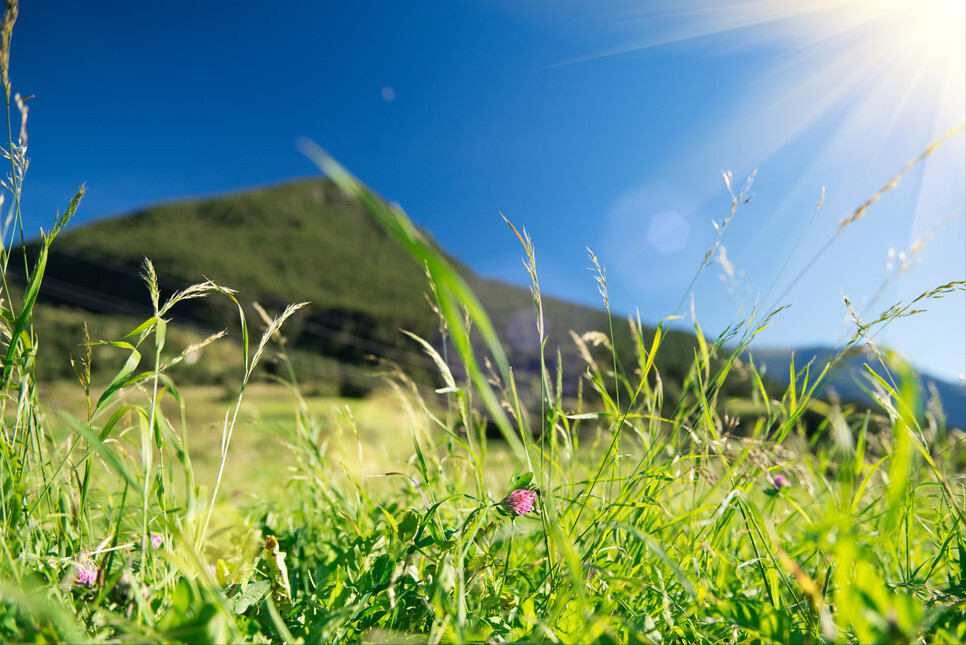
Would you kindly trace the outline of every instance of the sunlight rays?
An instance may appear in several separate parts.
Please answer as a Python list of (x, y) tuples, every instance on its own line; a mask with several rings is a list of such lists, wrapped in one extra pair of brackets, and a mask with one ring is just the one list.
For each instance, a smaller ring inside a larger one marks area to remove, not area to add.
[[(681, 88), (727, 74), (726, 90), (708, 85), (700, 103), (686, 106), (688, 119), (671, 149), (651, 151), (662, 162), (644, 171), (639, 184), (611, 198), (607, 211), (609, 256), (616, 257), (614, 278), (645, 300), (657, 296), (655, 282), (636, 277), (655, 271), (657, 258), (639, 243), (649, 224), (668, 206), (662, 203), (645, 204), (645, 196), (671, 191), (687, 193), (691, 208), (679, 211), (692, 227), (691, 243), (679, 253), (660, 256), (661, 264), (700, 255), (711, 232), (707, 220), (720, 214), (724, 188), (717, 172), (728, 169), (741, 178), (761, 168), (766, 197), (727, 240), (729, 262), (749, 276), (740, 292), (750, 297), (775, 289), (780, 293), (791, 276), (771, 271), (795, 248), (799, 257), (790, 259), (791, 275), (835, 236), (836, 221), (856, 208), (924, 147), (966, 120), (966, 4), (959, 0), (819, 0), (810, 2), (681, 0), (656, 2), (625, 2), (597, 23), (612, 32), (607, 47), (561, 64), (596, 64), (617, 56), (639, 56), (644, 63), (659, 55), (683, 62)], [(875, 218), (840, 243), (799, 290), (795, 301), (807, 311), (823, 309), (830, 301), (829, 283), (841, 280), (861, 300), (873, 296), (882, 281), (881, 265), (887, 248), (912, 245), (941, 221), (963, 220), (966, 167), (966, 144), (962, 131), (904, 179), (902, 189), (875, 206)], [(889, 298), (925, 288), (923, 283), (962, 273), (962, 251), (946, 236), (934, 239), (922, 266), (892, 283)], [(797, 334), (811, 342), (832, 331), (803, 326)], [(828, 200), (818, 217), (811, 213), (816, 194), (828, 188)], [(634, 222), (640, 235), (621, 235)], [(654, 95), (654, 101), (676, 100), (674, 95)], [(727, 316), (712, 323), (727, 324)]]

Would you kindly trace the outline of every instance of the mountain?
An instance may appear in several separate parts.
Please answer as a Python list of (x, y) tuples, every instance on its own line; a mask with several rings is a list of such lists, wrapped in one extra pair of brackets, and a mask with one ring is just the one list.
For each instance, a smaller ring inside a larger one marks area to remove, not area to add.
[[(882, 409), (869, 392), (874, 392), (873, 380), (863, 365), (868, 365), (889, 383), (890, 376), (871, 350), (865, 347), (851, 351), (831, 369), (832, 378), (827, 380), (826, 394), (834, 393), (842, 401), (856, 401), (870, 405), (874, 409)], [(829, 361), (840, 353), (841, 349), (819, 346), (794, 349), (757, 349), (746, 352), (746, 357), (750, 356), (759, 372), (787, 387), (790, 379), (789, 366), (793, 358), (797, 372), (811, 362), (810, 379), (814, 379)], [(966, 428), (966, 388), (925, 373), (916, 373), (918, 384), (925, 400), (919, 403), (925, 408), (929, 406), (931, 399), (938, 399), (948, 427)], [(891, 377), (897, 378), (894, 370)]]
[[(439, 345), (438, 321), (426, 298), (428, 290), (425, 272), (360, 208), (327, 179), (312, 179), (210, 199), (170, 203), (64, 230), (51, 248), (39, 301), (63, 315), (69, 311), (113, 319), (119, 316), (147, 318), (152, 314), (148, 292), (140, 276), (144, 257), (151, 259), (159, 278), (162, 302), (171, 292), (207, 278), (238, 291), (239, 303), (255, 301), (276, 313), (289, 303), (309, 301), (283, 328), (303, 377), (354, 381), (350, 393), (373, 386), (364, 375), (371, 370), (371, 354), (394, 360), (420, 384), (437, 385), (435, 366), (413, 341), (399, 331), (403, 328)], [(482, 278), (454, 258), (446, 256), (480, 298), (503, 339), (523, 392), (538, 386), (535, 376), (539, 358), (530, 290)], [(569, 333), (608, 329), (605, 312), (545, 297), (544, 312), (549, 332), (546, 353), (553, 374), (559, 350), (564, 374), (574, 376), (564, 384), (565, 393), (573, 395), (584, 368)], [(207, 330), (231, 326), (238, 317), (234, 304), (222, 296), (181, 302), (171, 311), (174, 323)], [(669, 379), (680, 383), (693, 356), (694, 336), (674, 331), (658, 364)], [(83, 329), (75, 316), (65, 352), (76, 353)], [(617, 320), (619, 346), (630, 347), (631, 339), (626, 325)], [(10, 262), (8, 273), (16, 275), (20, 263)], [(253, 310), (247, 311), (250, 324), (259, 319)], [(69, 366), (64, 360), (58, 369), (69, 375)], [(36, 255), (36, 242), (27, 251)]]

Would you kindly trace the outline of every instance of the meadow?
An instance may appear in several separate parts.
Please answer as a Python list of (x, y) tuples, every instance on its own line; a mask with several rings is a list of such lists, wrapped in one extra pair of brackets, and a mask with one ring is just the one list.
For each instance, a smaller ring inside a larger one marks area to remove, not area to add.
[[(966, 641), (966, 515), (962, 433), (951, 430), (902, 360), (877, 351), (888, 377), (868, 370), (881, 407), (876, 413), (820, 398), (823, 380), (838, 364), (789, 365), (794, 378), (781, 396), (772, 395), (742, 352), (776, 312), (758, 313), (710, 340), (691, 311), (698, 345), (682, 382), (665, 383), (655, 360), (666, 347), (665, 323), (649, 331), (638, 321), (609, 317), (607, 327), (573, 334), (584, 386), (576, 400), (561, 396), (563, 378), (541, 353), (537, 405), (522, 404), (512, 367), (483, 306), (449, 261), (424, 239), (403, 212), (390, 208), (321, 150), (306, 141), (302, 149), (428, 273), (427, 291), (451, 356), (427, 339), (411, 338), (437, 366), (442, 386), (428, 393), (387, 361), (384, 390), (364, 400), (307, 395), (295, 376), (284, 341), (286, 324), (302, 303), (251, 320), (241, 291), (205, 280), (162, 300), (153, 263), (144, 260), (144, 296), (154, 314), (110, 340), (89, 328), (89, 351), (71, 357), (77, 380), (73, 384), (37, 382), (35, 369), (46, 340), (35, 332), (33, 316), (48, 253), (82, 201), (82, 189), (43, 237), (35, 260), (10, 252), (24, 238), (18, 205), (26, 174), (26, 110), (9, 83), (9, 43), (17, 6), (9, 4), (3, 21), (2, 68), (9, 132), (3, 255), (0, 399), (0, 505), (4, 534), (0, 556), (0, 639), (6, 642), (365, 642), (942, 643)], [(218, 334), (185, 346), (171, 343), (170, 312), (196, 298), (220, 298), (237, 312), (237, 385), (230, 393), (183, 387), (171, 376), (201, 347), (227, 341)], [(841, 354), (873, 345), (873, 331), (965, 286), (961, 281), (944, 284), (867, 322), (854, 315), (855, 333)], [(532, 285), (533, 323), (541, 340), (546, 334), (534, 241), (509, 221), (508, 236), (519, 241)], [(742, 423), (723, 405), (721, 394), (734, 379), (749, 383)], [(116, 371), (102, 375), (93, 349), (117, 354)], [(604, 308), (610, 313), (606, 272), (592, 253)], [(631, 330), (632, 352), (615, 351), (617, 328)], [(24, 264), (25, 284), (7, 284), (8, 264)], [(270, 382), (260, 370), (269, 358), (281, 366)], [(865, 217), (877, 194), (841, 226)], [(822, 419), (813, 429), (803, 418), (816, 413)], [(734, 194), (732, 216), (743, 198)]]

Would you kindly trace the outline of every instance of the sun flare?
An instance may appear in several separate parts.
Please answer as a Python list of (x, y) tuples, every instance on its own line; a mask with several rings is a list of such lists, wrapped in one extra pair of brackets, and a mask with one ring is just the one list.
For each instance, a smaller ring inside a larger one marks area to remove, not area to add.
[(839, 111), (855, 137), (872, 131), (879, 140), (912, 121), (931, 124), (927, 136), (937, 136), (966, 119), (966, 3), (960, 0), (818, 0), (809, 2), (698, 0), (650, 4), (620, 17), (629, 31), (638, 31), (624, 47), (589, 57), (596, 58), (650, 47), (700, 40), (713, 52), (723, 54), (757, 50), (775, 51), (774, 72), (757, 87), (750, 88), (748, 99), (737, 111), (759, 115), (771, 108), (783, 115), (781, 134), (772, 138), (761, 156), (769, 155), (828, 114)]

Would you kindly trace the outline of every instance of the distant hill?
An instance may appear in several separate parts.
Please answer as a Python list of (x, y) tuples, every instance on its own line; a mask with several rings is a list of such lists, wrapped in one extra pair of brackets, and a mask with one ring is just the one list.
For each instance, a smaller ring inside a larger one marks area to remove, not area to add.
[[(435, 369), (430, 360), (399, 329), (406, 329), (437, 344), (438, 322), (426, 299), (428, 288), (425, 272), (357, 205), (326, 179), (312, 179), (210, 199), (170, 203), (63, 231), (51, 249), (40, 301), (63, 312), (71, 309), (107, 317), (151, 315), (149, 296), (140, 275), (144, 257), (154, 262), (163, 296), (205, 278), (238, 290), (241, 303), (256, 301), (275, 312), (291, 302), (310, 301), (310, 305), (287, 323), (284, 332), (311, 379), (314, 358), (347, 367), (372, 366), (367, 357), (377, 355), (397, 362), (420, 383), (435, 384)], [(480, 298), (501, 334), (523, 391), (533, 386), (539, 355), (530, 290), (482, 278), (452, 257), (448, 257)], [(548, 298), (543, 301), (549, 336), (546, 354), (554, 371), (558, 350), (567, 376), (571, 376), (564, 389), (573, 395), (583, 368), (569, 332), (607, 329), (605, 312)], [(232, 325), (238, 316), (229, 300), (215, 296), (179, 304), (172, 312), (175, 322), (212, 330)], [(694, 336), (675, 331), (658, 363), (671, 379), (680, 382), (693, 355)], [(629, 346), (630, 335), (618, 320), (619, 345)], [(67, 344), (75, 354), (79, 337)], [(19, 265), (11, 262), (9, 272), (15, 274)], [(336, 378), (343, 378), (348, 371), (340, 369)], [(252, 311), (248, 321), (258, 321)]]
[[(794, 349), (771, 349), (751, 350), (747, 354), (751, 356), (757, 369), (782, 385), (788, 385), (790, 360), (794, 357), (796, 370), (800, 370), (812, 361), (811, 378), (814, 378), (840, 350), (832, 348), (819, 346)], [(879, 410), (878, 405), (867, 391), (874, 391), (869, 375), (862, 365), (867, 364), (881, 376), (886, 377), (885, 371), (871, 351), (864, 348), (852, 353), (844, 362), (828, 385), (828, 393), (832, 392), (842, 400), (864, 402)], [(923, 406), (927, 405), (934, 392), (941, 403), (948, 427), (966, 428), (966, 388), (930, 375), (919, 373), (919, 384), (924, 396)]]

